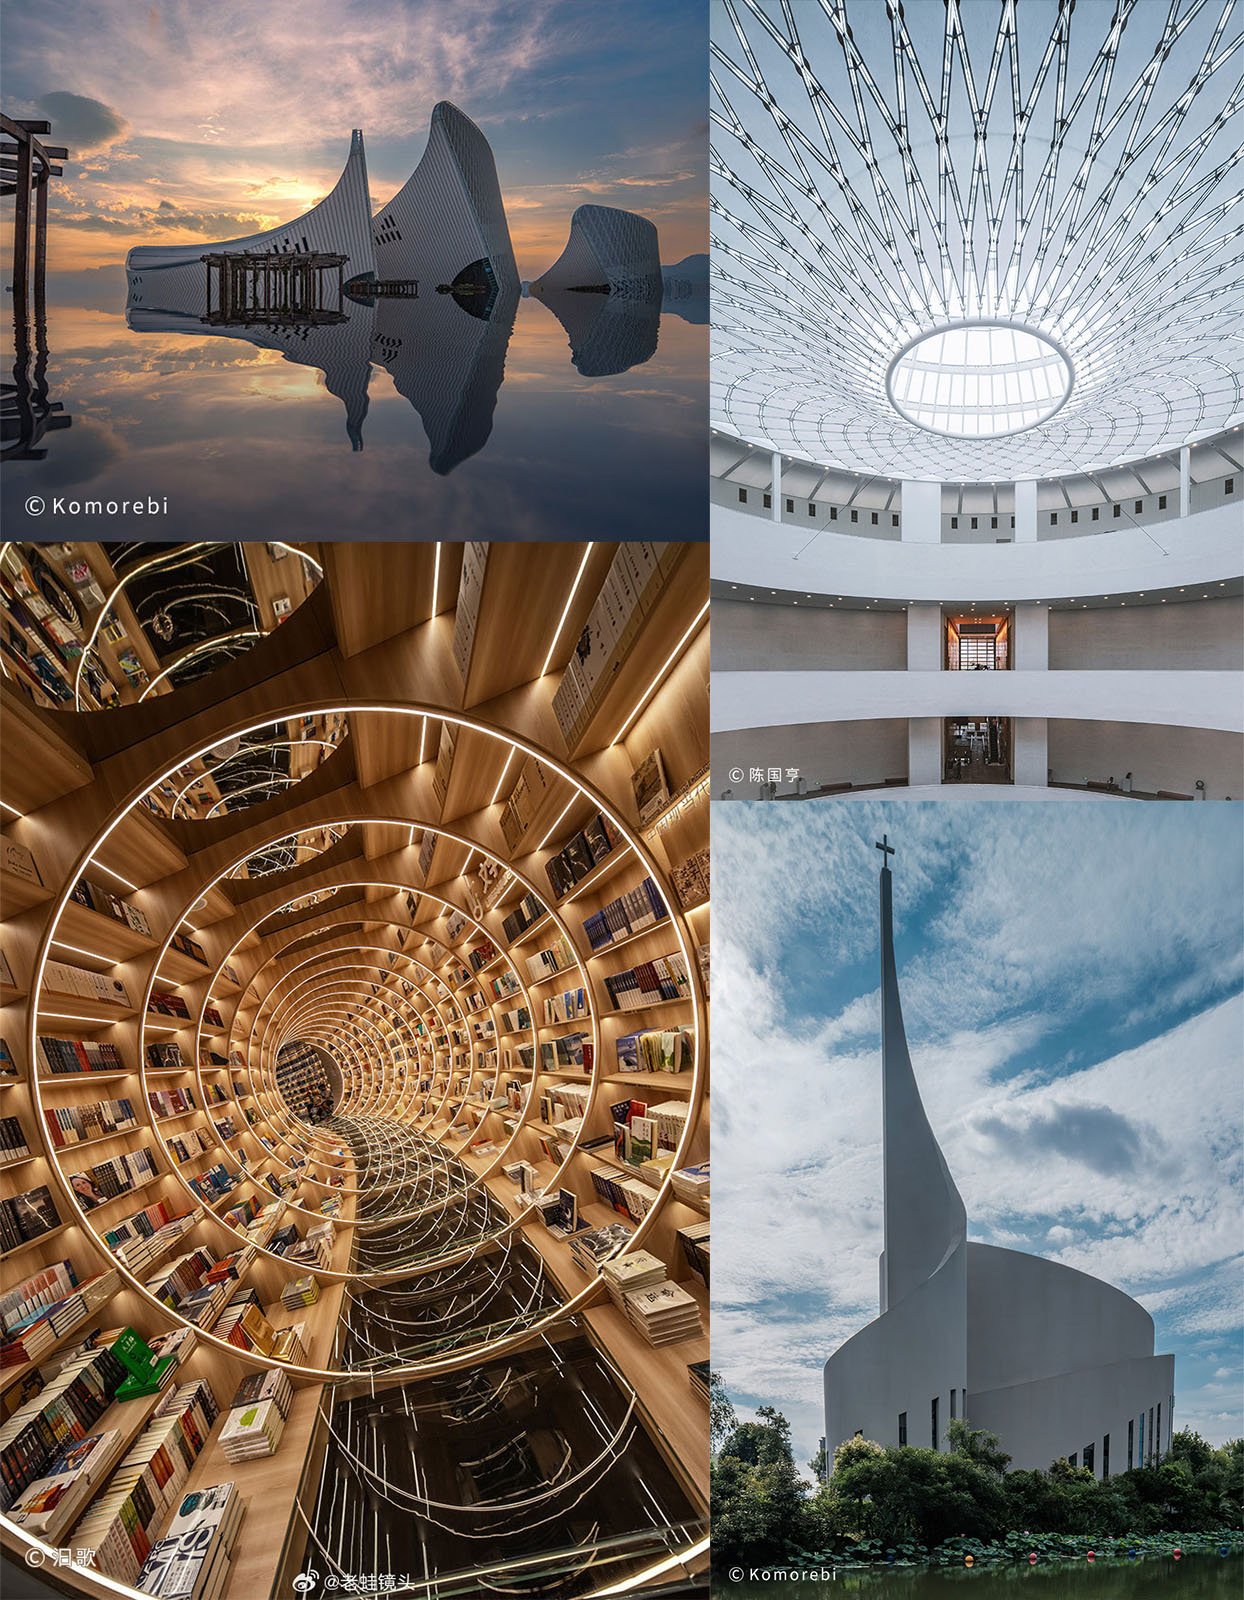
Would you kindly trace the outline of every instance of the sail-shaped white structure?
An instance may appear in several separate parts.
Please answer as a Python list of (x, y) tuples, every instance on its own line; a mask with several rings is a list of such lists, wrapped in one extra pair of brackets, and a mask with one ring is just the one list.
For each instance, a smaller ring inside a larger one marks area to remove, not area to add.
[(887, 862), (882, 868), (880, 888), (882, 1018), (884, 1247), (880, 1260), (880, 1316), (840, 1346), (824, 1366), (827, 1453), (856, 1433), (887, 1446), (945, 1447), (948, 1422), (958, 1417), (995, 1433), (1016, 1468), (1048, 1468), (1055, 1459), (1069, 1458), (1102, 1476), (1159, 1460), (1169, 1446), (1174, 1398), (1174, 1356), (1154, 1354), (1154, 1325), (1145, 1309), (1117, 1288), (1059, 1263), (967, 1239), (967, 1213), (923, 1108), (905, 1037), (893, 944), (892, 875)]
[(595, 290), (634, 299), (662, 301), (663, 287), (657, 227), (642, 215), (614, 208), (585, 203), (574, 210), (568, 241), (560, 257), (531, 287), (531, 292), (539, 297), (551, 290)]
[(357, 129), (352, 132), (349, 156), (333, 190), (301, 217), (260, 234), (219, 243), (139, 246), (130, 250), (126, 263), (128, 290), (127, 310), (140, 309), (202, 318), (208, 310), (207, 272), (202, 258), (209, 254), (335, 254), (347, 257), (341, 274), (346, 281), (375, 277), (376, 269), (363, 132)]
[(418, 280), (420, 298), (452, 285), (477, 266), (481, 292), (518, 290), (519, 280), (492, 149), (479, 127), (455, 105), (443, 100), (433, 108), (426, 151), (408, 181), (375, 216), (372, 224), (378, 277), (382, 280)]

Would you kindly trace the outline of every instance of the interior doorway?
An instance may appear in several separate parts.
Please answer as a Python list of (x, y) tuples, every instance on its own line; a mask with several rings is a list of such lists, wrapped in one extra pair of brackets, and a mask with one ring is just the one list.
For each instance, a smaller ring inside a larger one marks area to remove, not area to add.
[(1013, 784), (1013, 719), (1006, 717), (986, 717), (972, 719), (954, 718), (944, 720), (943, 775), (945, 783)]
[(945, 613), (945, 651), (944, 662), (946, 669), (955, 671), (1010, 670), (1013, 661), (1012, 638), (1012, 614), (1008, 611), (1000, 611), (991, 615)]

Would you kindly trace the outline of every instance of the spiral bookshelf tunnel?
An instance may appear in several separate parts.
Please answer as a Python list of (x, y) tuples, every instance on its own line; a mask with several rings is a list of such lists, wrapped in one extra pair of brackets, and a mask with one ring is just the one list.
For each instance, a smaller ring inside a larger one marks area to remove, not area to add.
[[(179, 1500), (132, 1489), (152, 1433), (176, 1432), (180, 1493), (233, 1481), (244, 1512), (212, 1581), (227, 1600), (309, 1591), (307, 1582), (379, 1574), (391, 1592), (422, 1596), (702, 1592), (707, 1528), (707, 559), (695, 544), (197, 546), (124, 583), (127, 549), (96, 545), (4, 549), (3, 973), (5, 1289), (4, 1438), (6, 1451), (79, 1368), (103, 1378), (102, 1405), (83, 1425), (108, 1446), (60, 1514), (24, 1515), (23, 1494), (54, 1459), (5, 1470), (4, 1544), (18, 1560), (34, 1543), (75, 1548), (75, 1592), (132, 1593)], [(107, 1375), (127, 1337), (160, 1366), (145, 1393), (119, 1399)]]

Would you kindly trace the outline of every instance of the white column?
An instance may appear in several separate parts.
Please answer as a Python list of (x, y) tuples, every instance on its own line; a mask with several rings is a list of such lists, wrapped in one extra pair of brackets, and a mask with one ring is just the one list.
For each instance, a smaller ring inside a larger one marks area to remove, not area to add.
[(1017, 607), (1012, 618), (1012, 646), (1015, 669), (1022, 671), (1049, 671), (1049, 610), (1043, 604), (1030, 604)]
[(779, 452), (774, 451), (771, 455), (771, 516), (773, 521), (778, 522), (782, 521), (782, 458)]
[(908, 785), (940, 785), (942, 781), (942, 720), (938, 718), (910, 718), (908, 725)]
[(1184, 517), (1191, 513), (1191, 504), (1190, 491), (1191, 486), (1190, 475), (1190, 461), (1191, 451), (1190, 446), (1185, 445), (1180, 448), (1179, 463), (1179, 514)]
[(943, 668), (942, 613), (940, 605), (928, 603), (911, 604), (907, 611), (907, 671), (939, 671)]
[(941, 543), (941, 484), (904, 479), (901, 485), (901, 538), (905, 542)]
[(1046, 787), (1048, 783), (1048, 752), (1047, 719), (1035, 717), (1019, 717), (1014, 719), (1013, 779), (1015, 784), (1033, 787)]
[(1035, 542), (1037, 538), (1037, 480), (1021, 480), (1014, 484), (1015, 506), (1015, 523), (1014, 536), (1016, 542)]

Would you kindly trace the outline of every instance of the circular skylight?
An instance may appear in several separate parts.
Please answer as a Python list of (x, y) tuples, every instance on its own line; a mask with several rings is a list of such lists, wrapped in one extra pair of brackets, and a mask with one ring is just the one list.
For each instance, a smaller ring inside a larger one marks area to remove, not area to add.
[(923, 429), (960, 437), (989, 438), (1014, 433), (1048, 420), (1063, 404), (1071, 391), (1072, 367), (1057, 346), (1032, 330), (1003, 322), (953, 325), (925, 333), (902, 349), (892, 363), (886, 379), (891, 401), (900, 414)]
[(712, 8), (712, 424), (760, 448), (867, 475), (958, 483), (1057, 477), (1154, 455), (1231, 427), (1244, 417), (1244, 263), (1239, 238), (1242, 193), (1239, 8), (1187, 0), (1169, 4), (881, 4), (876, 0), (791, 5), (782, 0), (722, 0)]

